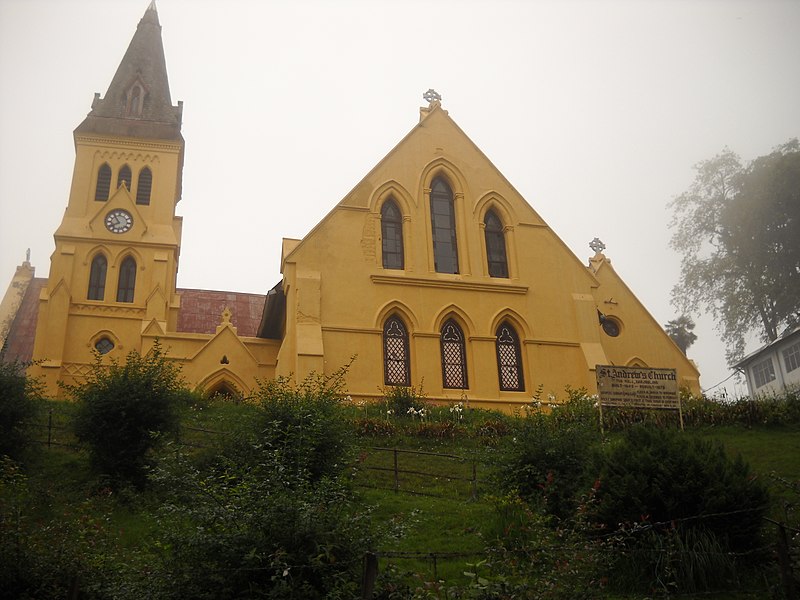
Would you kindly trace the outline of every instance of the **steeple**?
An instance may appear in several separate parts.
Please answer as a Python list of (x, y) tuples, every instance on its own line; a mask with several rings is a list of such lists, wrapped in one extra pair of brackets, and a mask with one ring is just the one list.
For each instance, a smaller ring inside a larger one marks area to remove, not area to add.
[(180, 131), (182, 112), (182, 101), (173, 107), (171, 100), (161, 33), (157, 10), (153, 0), (148, 7), (138, 25), (137, 29), (104, 97), (96, 93), (92, 105), (92, 110), (75, 131), (76, 134), (92, 133), (141, 138), (181, 139)]

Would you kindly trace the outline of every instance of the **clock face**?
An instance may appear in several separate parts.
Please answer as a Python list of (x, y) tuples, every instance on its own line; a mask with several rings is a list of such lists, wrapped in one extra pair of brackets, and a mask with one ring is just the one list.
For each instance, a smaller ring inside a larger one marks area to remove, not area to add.
[(108, 213), (105, 219), (105, 225), (110, 232), (117, 233), (124, 233), (130, 230), (133, 224), (133, 219), (130, 213), (121, 209), (115, 209)]

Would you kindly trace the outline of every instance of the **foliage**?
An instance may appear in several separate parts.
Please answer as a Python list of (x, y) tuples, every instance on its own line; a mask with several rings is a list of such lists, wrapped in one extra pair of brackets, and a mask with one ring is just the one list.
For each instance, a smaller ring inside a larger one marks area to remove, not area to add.
[(182, 383), (179, 366), (168, 359), (157, 341), (152, 350), (145, 357), (134, 350), (129, 353), (122, 365), (113, 360), (108, 367), (102, 364), (102, 357), (98, 355), (84, 383), (64, 386), (71, 397), (77, 403), (74, 426), (77, 439), (87, 446), (92, 464), (96, 472), (108, 478), (113, 488), (128, 484), (140, 487), (145, 484), (147, 468), (152, 464), (151, 451), (156, 447), (164, 435), (175, 431), (178, 418), (176, 407), (177, 399), (181, 394)]
[(393, 423), (385, 419), (363, 417), (355, 420), (353, 424), (356, 434), (361, 437), (383, 437), (388, 438), (393, 437), (396, 433), (396, 429)]
[(721, 444), (701, 439), (688, 439), (678, 431), (636, 426), (624, 432), (618, 442), (604, 448), (599, 465), (599, 486), (591, 513), (593, 520), (611, 532), (623, 524), (629, 526), (645, 524), (656, 531), (667, 531), (676, 527), (682, 531), (701, 530), (713, 536), (726, 550), (743, 551), (754, 547), (769, 500), (765, 485), (751, 475), (747, 464), (739, 457), (733, 460), (728, 458)]
[(691, 188), (672, 201), (674, 233), (670, 244), (683, 256), (680, 282), (673, 288), (673, 303), (686, 313), (706, 307), (713, 315), (728, 347), (727, 358), (732, 361), (742, 357), (747, 331), (758, 331), (764, 341), (776, 340), (783, 327), (797, 325), (800, 317), (800, 212), (800, 143), (795, 139), (744, 166), (737, 155), (728, 150), (695, 166), (697, 174)]
[(250, 445), (256, 459), (260, 460), (263, 453), (275, 454), (282, 467), (316, 482), (325, 477), (336, 477), (346, 466), (352, 450), (352, 435), (342, 407), (344, 396), (344, 379), (350, 365), (346, 365), (329, 376), (312, 373), (297, 385), (285, 377), (260, 383), (252, 398), (259, 410), (254, 423), (258, 432)]
[(547, 413), (532, 409), (522, 420), (516, 436), (509, 446), (505, 463), (500, 469), (501, 485), (508, 490), (515, 490), (526, 500), (541, 504), (548, 514), (564, 519), (572, 516), (577, 506), (579, 493), (590, 487), (592, 478), (587, 466), (594, 446), (599, 443), (600, 437), (595, 418), (587, 408), (588, 401), (579, 393), (573, 399)]
[(386, 407), (386, 414), (398, 418), (412, 417), (411, 409), (415, 412), (426, 408), (426, 402), (424, 393), (421, 384), (419, 388), (413, 386), (409, 387), (398, 386), (388, 388), (383, 391), (384, 399)]
[(230, 465), (205, 474), (184, 461), (178, 460), (157, 471), (155, 478), (168, 498), (161, 508), (158, 547), (161, 551), (157, 568), (143, 585), (166, 598), (218, 599), (248, 597), (293, 598), (356, 598), (364, 552), (372, 548), (368, 511), (355, 510), (350, 497), (341, 485), (329, 479), (312, 485), (302, 474), (285, 469), (280, 456), (264, 454), (259, 465)]
[(19, 459), (26, 445), (28, 437), (24, 429), (24, 423), (37, 415), (36, 399), (40, 396), (40, 387), (36, 381), (26, 376), (25, 368), (29, 365), (15, 361), (7, 363), (3, 361), (0, 355), (0, 456), (7, 455)]
[(751, 427), (755, 425), (793, 425), (800, 424), (800, 388), (789, 388), (781, 395), (767, 395), (754, 398), (746, 397), (739, 398), (733, 401), (721, 402), (704, 397), (687, 397), (682, 399), (684, 420), (688, 426), (716, 425), (729, 425), (738, 424)]
[(697, 335), (693, 333), (695, 326), (693, 319), (689, 316), (685, 315), (681, 315), (665, 324), (665, 330), (668, 335), (675, 343), (685, 355), (688, 349), (697, 339)]

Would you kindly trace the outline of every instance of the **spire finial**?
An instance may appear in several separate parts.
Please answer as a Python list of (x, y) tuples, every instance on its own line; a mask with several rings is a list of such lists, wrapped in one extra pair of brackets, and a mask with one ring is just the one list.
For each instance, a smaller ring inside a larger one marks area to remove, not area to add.
[(427, 101), (431, 106), (435, 103), (441, 103), (442, 98), (440, 94), (433, 89), (429, 88), (423, 95), (423, 99)]
[(597, 237), (596, 237), (590, 242), (589, 247), (597, 254), (601, 253), (606, 247), (604, 243)]

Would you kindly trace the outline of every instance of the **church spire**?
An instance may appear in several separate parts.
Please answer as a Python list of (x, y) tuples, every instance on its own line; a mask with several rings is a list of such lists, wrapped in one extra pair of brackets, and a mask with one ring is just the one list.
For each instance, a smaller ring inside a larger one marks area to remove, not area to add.
[(146, 10), (138, 25), (135, 33), (104, 97), (96, 93), (90, 113), (81, 125), (76, 129), (76, 133), (91, 133), (164, 139), (180, 139), (182, 103), (172, 106), (158, 13), (153, 0)]

